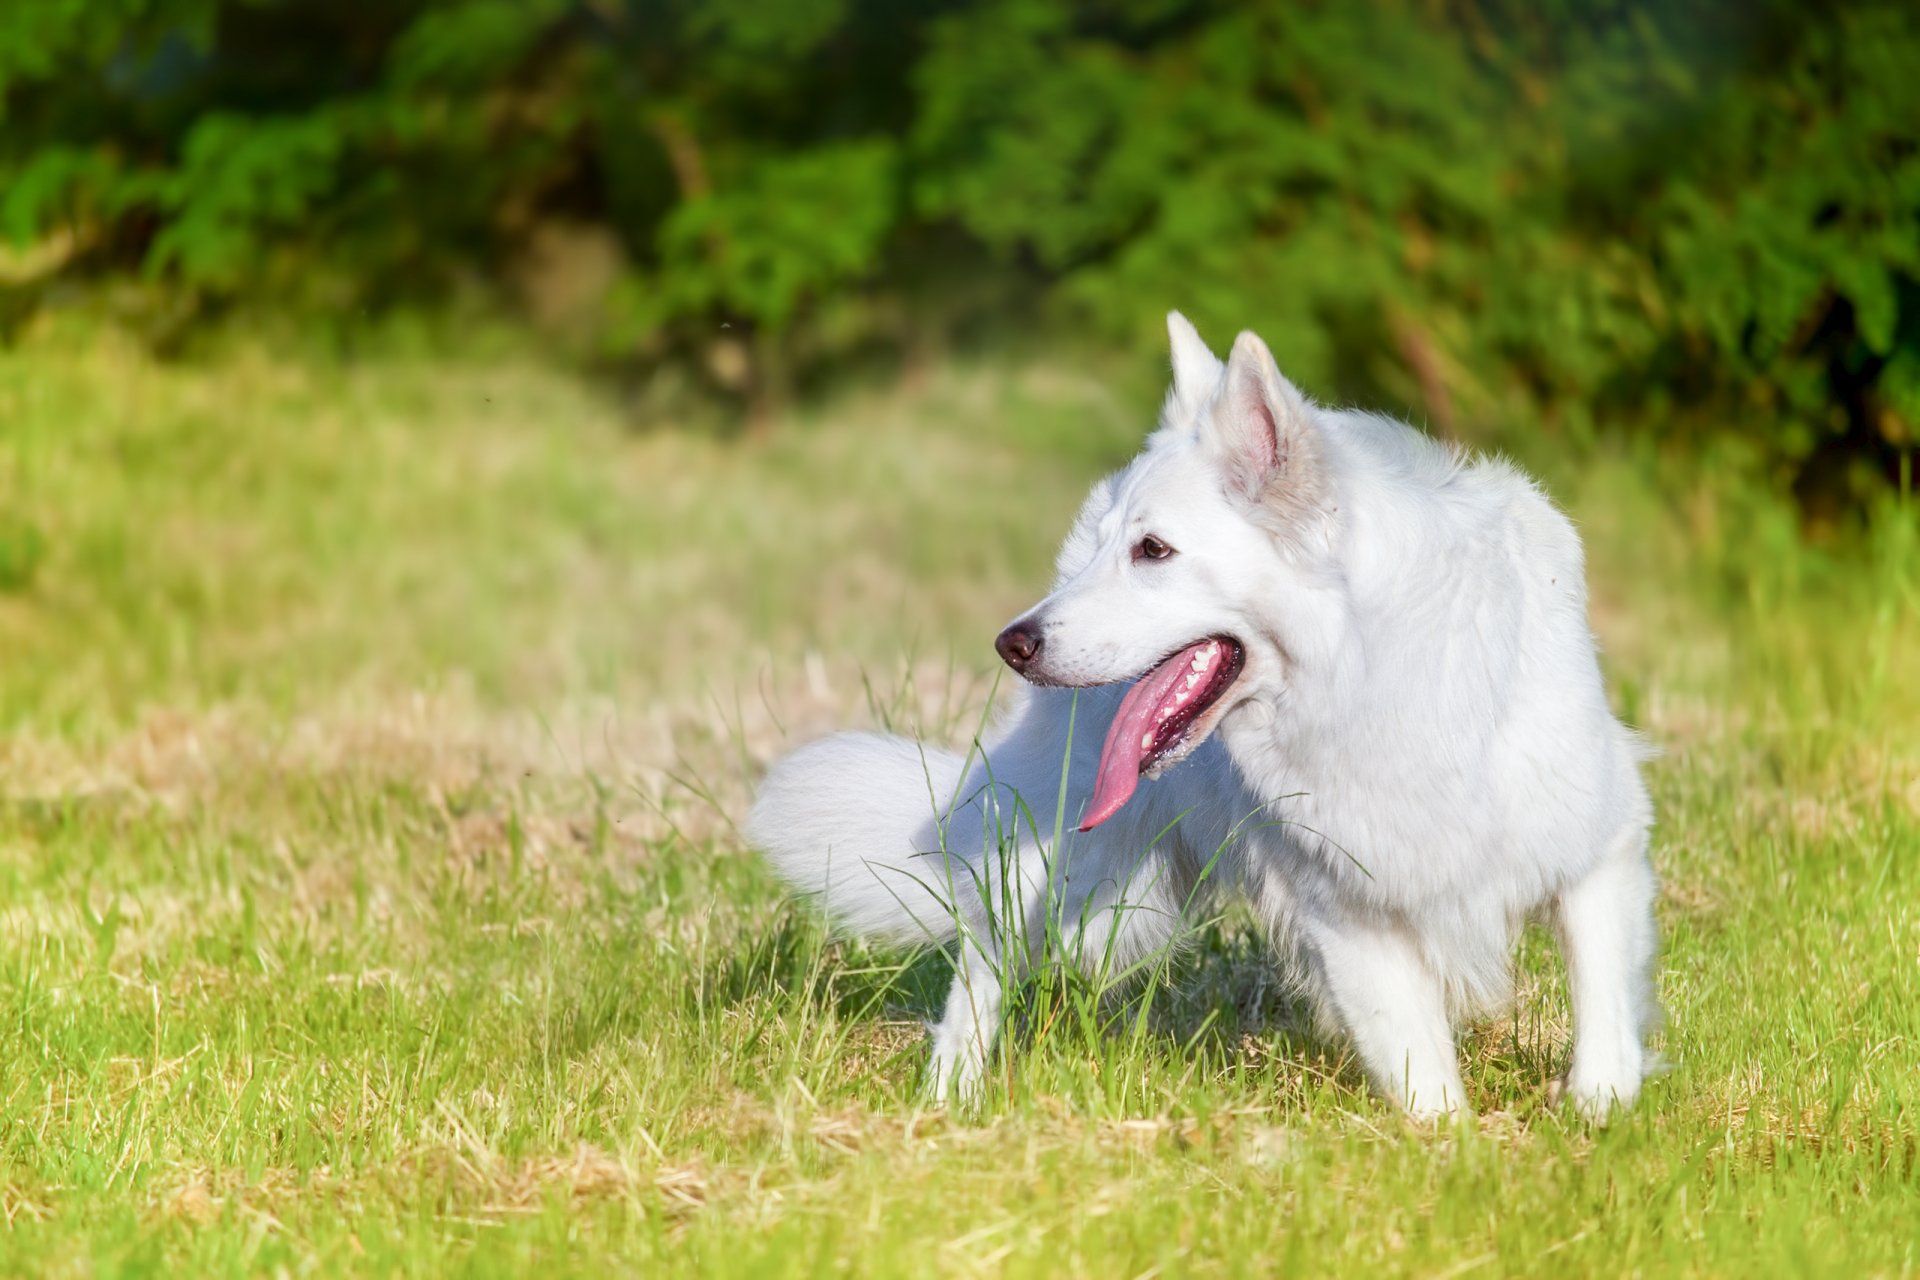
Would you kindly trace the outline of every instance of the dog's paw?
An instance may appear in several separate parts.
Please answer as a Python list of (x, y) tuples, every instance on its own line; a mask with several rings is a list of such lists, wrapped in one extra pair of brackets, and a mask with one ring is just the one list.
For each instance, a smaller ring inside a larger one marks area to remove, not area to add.
[(983, 1089), (985, 1077), (985, 1056), (973, 1046), (962, 1044), (957, 1046), (945, 1043), (937, 1038), (923, 1078), (922, 1093), (926, 1100), (933, 1105), (954, 1105), (964, 1107), (977, 1101)]
[(1556, 1106), (1566, 1102), (1583, 1120), (1596, 1125), (1604, 1125), (1615, 1116), (1631, 1107), (1639, 1093), (1639, 1081), (1575, 1081), (1570, 1075), (1557, 1078), (1550, 1083), (1547, 1092), (1548, 1104)]
[(1406, 1119), (1417, 1127), (1439, 1129), (1465, 1121), (1471, 1121), (1474, 1113), (1464, 1098), (1450, 1094), (1444, 1094), (1430, 1103), (1418, 1098), (1401, 1103), (1401, 1109)]

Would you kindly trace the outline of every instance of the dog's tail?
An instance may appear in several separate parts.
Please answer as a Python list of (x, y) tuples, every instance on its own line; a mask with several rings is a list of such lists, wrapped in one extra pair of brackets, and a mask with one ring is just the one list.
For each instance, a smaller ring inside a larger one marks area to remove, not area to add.
[(954, 752), (897, 737), (866, 733), (843, 733), (806, 745), (777, 763), (766, 779), (746, 823), (748, 836), (795, 891), (819, 897), (834, 924), (858, 935), (907, 942), (947, 942), (976, 911), (981, 895), (968, 859), (958, 851), (948, 852), (946, 818), (967, 779), (968, 759)]

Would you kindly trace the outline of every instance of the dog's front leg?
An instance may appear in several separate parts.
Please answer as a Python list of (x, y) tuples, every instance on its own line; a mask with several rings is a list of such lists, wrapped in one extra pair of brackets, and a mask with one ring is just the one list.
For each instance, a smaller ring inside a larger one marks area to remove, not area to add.
[(1468, 1111), (1442, 987), (1409, 938), (1390, 928), (1347, 920), (1307, 919), (1301, 921), (1308, 961), (1314, 968), (1327, 1009), (1349, 1034), (1376, 1090), (1418, 1119), (1431, 1119)]
[(1556, 899), (1554, 915), (1567, 967), (1574, 1017), (1575, 1043), (1564, 1089), (1576, 1109), (1588, 1119), (1604, 1120), (1613, 1109), (1634, 1103), (1646, 1068), (1645, 1034), (1656, 1015), (1651, 973), (1656, 947), (1656, 928), (1653, 916), (1654, 876), (1646, 856), (1646, 831), (1636, 826), (1619, 836), (1606, 859)]

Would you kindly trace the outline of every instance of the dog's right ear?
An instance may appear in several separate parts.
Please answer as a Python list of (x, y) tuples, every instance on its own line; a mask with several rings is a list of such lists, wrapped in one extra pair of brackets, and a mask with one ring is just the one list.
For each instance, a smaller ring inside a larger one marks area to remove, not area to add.
[(1172, 359), (1173, 384), (1168, 397), (1167, 418), (1177, 425), (1187, 425), (1201, 412), (1218, 387), (1225, 367), (1208, 347), (1195, 328), (1181, 313), (1174, 311), (1166, 316)]
[(1201, 429), (1201, 440), (1211, 449), (1231, 491), (1247, 499), (1292, 508), (1310, 506), (1317, 496), (1320, 479), (1318, 440), (1310, 406), (1299, 390), (1280, 373), (1266, 344), (1253, 332), (1242, 332), (1236, 340), (1224, 375), (1225, 385)]

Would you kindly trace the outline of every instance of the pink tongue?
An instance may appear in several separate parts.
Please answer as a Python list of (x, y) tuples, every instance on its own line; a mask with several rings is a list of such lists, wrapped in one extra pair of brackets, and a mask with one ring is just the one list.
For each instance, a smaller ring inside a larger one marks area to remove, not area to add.
[(1217, 642), (1207, 639), (1180, 651), (1138, 679), (1127, 693), (1111, 725), (1100, 755), (1093, 794), (1079, 830), (1085, 832), (1108, 820), (1126, 804), (1134, 792), (1160, 720), (1160, 708), (1174, 703), (1191, 669), (1195, 655)]

